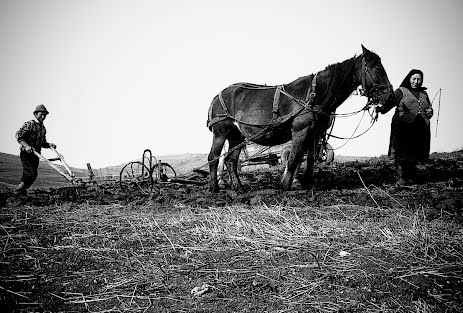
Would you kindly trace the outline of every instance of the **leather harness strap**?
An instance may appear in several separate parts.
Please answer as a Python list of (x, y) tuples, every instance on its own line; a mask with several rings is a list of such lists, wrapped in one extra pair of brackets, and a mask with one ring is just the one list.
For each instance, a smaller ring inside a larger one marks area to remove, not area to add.
[(212, 127), (212, 125), (218, 122), (226, 119), (231, 117), (231, 116), (226, 106), (222, 95), (222, 91), (220, 91), (218, 97), (219, 97), (219, 101), (225, 113), (223, 113), (217, 114), (213, 119), (212, 116), (212, 111), (213, 105), (211, 105), (208, 112), (208, 116), (207, 127)]
[(313, 78), (311, 84), (311, 85), (308, 90), (306, 96), (305, 102), (308, 104), (310, 104), (314, 99), (316, 95), (315, 88), (316, 90), (316, 81), (318, 73), (316, 73)]
[[(279, 115), (278, 108), (279, 110), (279, 102), (280, 94), (282, 93), (289, 97), (290, 99), (295, 100), (302, 105), (302, 101), (297, 99), (288, 93), (284, 90), (284, 85), (278, 85), (274, 95), (272, 113), (272, 122), (273, 122), (278, 119)], [(316, 73), (312, 79), (311, 84), (308, 88), (303, 107), (307, 108), (311, 105), (315, 98), (316, 94), (315, 92), (316, 88), (316, 81), (318, 73)]]
[(278, 85), (274, 94), (273, 100), (272, 119), (273, 120), (277, 118), (278, 118), (279, 114), (278, 110), (279, 108), (279, 100), (281, 92), (281, 90), (285, 87), (282, 85)]

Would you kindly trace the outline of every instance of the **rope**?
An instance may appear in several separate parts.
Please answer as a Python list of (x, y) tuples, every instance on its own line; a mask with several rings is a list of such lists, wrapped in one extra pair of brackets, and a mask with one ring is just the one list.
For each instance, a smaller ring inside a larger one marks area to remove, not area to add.
[(377, 118), (373, 118), (372, 114), (370, 113), (371, 118), (371, 122), (369, 127), (366, 130), (359, 134), (355, 136), (354, 135), (357, 131), (364, 117), (365, 113), (366, 110), (365, 110), (362, 115), (362, 116), (352, 134), (350, 137), (341, 137), (334, 135), (330, 134), (329, 136), (337, 139), (346, 140), (346, 142), (342, 144), (342, 145), (336, 148), (331, 149), (333, 150), (337, 150), (341, 148), (347, 144), (350, 140), (358, 138), (366, 133), (371, 129), (375, 122), (376, 122)]

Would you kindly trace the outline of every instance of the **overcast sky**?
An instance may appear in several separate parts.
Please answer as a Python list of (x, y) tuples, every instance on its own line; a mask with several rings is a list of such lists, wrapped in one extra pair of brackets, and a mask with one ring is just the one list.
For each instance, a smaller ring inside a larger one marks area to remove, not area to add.
[[(44, 104), (50, 112), (45, 122), (48, 141), (55, 143), (70, 165), (83, 168), (88, 161), (96, 168), (119, 164), (139, 158), (145, 148), (150, 148), (154, 155), (209, 152), (212, 136), (206, 125), (207, 113), (211, 100), (222, 89), (235, 82), (248, 82), (271, 85), (288, 83), (298, 78), (324, 69), (327, 65), (343, 61), (361, 53), (361, 44), (379, 55), (395, 89), (411, 68), (418, 68), (424, 71), (424, 82), (431, 100), (442, 87), (440, 114), (436, 137), (438, 100), (434, 100), (435, 115), (431, 122), (432, 134), (431, 151), (452, 151), (463, 147), (463, 105), (459, 80), (463, 72), (463, 2), (458, 0), (382, 1), (244, 0), (223, 1), (187, 0), (152, 1), (134, 0), (0, 0), (0, 106), (0, 152), (19, 155), (19, 147), (14, 135), (24, 122), (33, 118), (32, 112), (37, 104)], [(381, 118), (365, 135), (351, 141), (329, 140), (336, 154), (364, 156), (387, 154), (392, 110)], [(349, 137), (357, 126), (361, 116), (337, 119), (333, 135)], [(366, 104), (366, 98), (351, 96), (337, 112), (352, 112)], [(360, 125), (358, 134), (369, 127), (369, 120), (366, 116)]]

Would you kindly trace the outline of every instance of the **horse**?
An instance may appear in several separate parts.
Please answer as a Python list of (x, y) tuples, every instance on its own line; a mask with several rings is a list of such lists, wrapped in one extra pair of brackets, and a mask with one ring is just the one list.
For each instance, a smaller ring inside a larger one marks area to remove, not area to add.
[(320, 136), (327, 130), (330, 118), (341, 104), (361, 85), (361, 94), (369, 99), (368, 104), (373, 105), (383, 104), (393, 99), (393, 89), (379, 56), (362, 45), (362, 53), (342, 62), (329, 65), (320, 72), (301, 77), (287, 84), (271, 86), (243, 83), (238, 83), (227, 87), (214, 97), (209, 107), (207, 126), (213, 134), (212, 145), (208, 156), (209, 166), (209, 191), (218, 193), (217, 170), (218, 161), (225, 141), (229, 142), (229, 151), (225, 159), (233, 189), (242, 190), (242, 184), (239, 178), (237, 168), (240, 149), (247, 140), (261, 145), (270, 146), (282, 144), (292, 140), (291, 148), (281, 182), (283, 190), (290, 190), (295, 172), (304, 154), (307, 154), (305, 171), (299, 179), (302, 187), (313, 193), (314, 183), (314, 157), (317, 153)]

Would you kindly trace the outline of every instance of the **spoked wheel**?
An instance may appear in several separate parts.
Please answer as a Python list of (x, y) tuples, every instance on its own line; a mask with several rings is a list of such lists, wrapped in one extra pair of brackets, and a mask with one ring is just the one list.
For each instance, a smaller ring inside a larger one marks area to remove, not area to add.
[[(321, 147), (317, 161), (319, 163), (330, 164), (334, 159), (334, 151), (332, 147), (329, 143), (327, 143)], [(283, 149), (281, 153), (281, 162), (280, 169), (283, 170), (285, 169), (289, 156), (291, 147), (289, 146)], [(301, 162), (302, 164), (306, 157), (305, 154)]]
[(325, 145), (321, 147), (321, 150), (319, 156), (318, 162), (322, 163), (329, 164), (334, 160), (334, 151), (332, 147), (329, 143), (326, 143)]
[(153, 179), (149, 170), (142, 162), (137, 161), (126, 164), (122, 169), (120, 173), (120, 185), (121, 189), (126, 191), (131, 190), (137, 190), (141, 191), (146, 194), (148, 194), (152, 191), (153, 185)]
[(280, 170), (284, 171), (286, 167), (288, 160), (291, 148), (290, 146), (285, 146), (281, 152), (281, 157)]
[(160, 171), (158, 171), (159, 165), (159, 163), (155, 165), (154, 164), (152, 175), (154, 176), (153, 179), (160, 182), (166, 182), (173, 178), (177, 177), (176, 173), (173, 167), (167, 163), (163, 162), (161, 162), (161, 166)]

